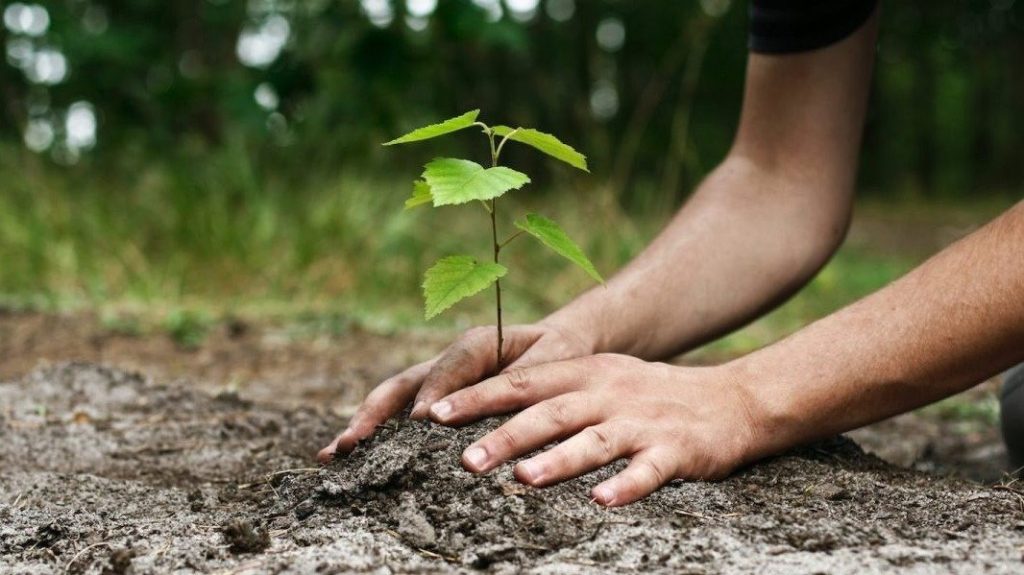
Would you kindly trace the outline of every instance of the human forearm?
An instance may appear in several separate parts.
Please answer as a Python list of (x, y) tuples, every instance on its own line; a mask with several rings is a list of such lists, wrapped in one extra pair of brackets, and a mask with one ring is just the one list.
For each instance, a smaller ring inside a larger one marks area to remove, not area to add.
[(669, 357), (732, 330), (776, 305), (805, 283), (829, 257), (844, 236), (849, 212), (848, 191), (837, 195), (843, 200), (823, 203), (821, 187), (831, 184), (770, 173), (739, 155), (728, 159), (704, 182), (694, 196), (652, 244), (604, 287), (596, 287), (550, 317), (546, 321), (571, 326), (590, 339), (595, 352), (624, 353), (651, 360)]
[(945, 250), (897, 282), (775, 344), (725, 366), (747, 397), (759, 428), (755, 458), (798, 444), (855, 428), (957, 393), (1024, 359), (1024, 201), (993, 222)]
[(826, 49), (781, 57), (750, 55), (741, 119), (732, 151), (656, 241), (604, 288), (594, 289), (546, 321), (566, 324), (593, 338), (594, 350), (626, 353), (649, 359), (668, 357), (732, 330), (774, 306), (805, 282), (830, 255), (842, 237), (848, 219), (874, 50), (876, 17), (849, 38)]

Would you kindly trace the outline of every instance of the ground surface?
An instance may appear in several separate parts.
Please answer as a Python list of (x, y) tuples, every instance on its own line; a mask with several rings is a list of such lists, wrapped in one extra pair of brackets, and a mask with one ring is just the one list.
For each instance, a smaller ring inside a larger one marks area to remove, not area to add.
[[(321, 405), (340, 418), (350, 416), (361, 399), (379, 380), (436, 353), (452, 337), (448, 334), (377, 335), (336, 321), (315, 320), (283, 325), (252, 324), (236, 320), (213, 325), (199, 346), (186, 348), (164, 332), (128, 333), (113, 329), (91, 314), (58, 315), (0, 311), (0, 381), (13, 381), (37, 367), (63, 361), (89, 361), (140, 371), (162, 383), (177, 382), (215, 394), (227, 391), (236, 392), (247, 399), (284, 408)], [(1001, 479), (1007, 464), (996, 424), (998, 382), (992, 381), (944, 404), (902, 416), (856, 431), (852, 435), (865, 449), (897, 465), (990, 483)]]
[(483, 478), (458, 469), (457, 454), (494, 421), (458, 430), (425, 424), (396, 423), (382, 430), (374, 442), (323, 470), (309, 463), (318, 438), (329, 438), (340, 418), (322, 410), (251, 403), (228, 391), (214, 396), (193, 386), (160, 384), (142, 375), (86, 363), (47, 366), (0, 387), (0, 573), (143, 573), (172, 571), (253, 572), (367, 572), (472, 570), (558, 572), (610, 572), (636, 570), (694, 573), (871, 573), (899, 568), (901, 572), (1016, 573), (1023, 569), (1024, 499), (1012, 488), (986, 486), (895, 467), (860, 451), (851, 441), (834, 441), (761, 463), (721, 483), (675, 483), (641, 504), (609, 511), (588, 502), (587, 491), (606, 471), (545, 490), (528, 490), (515, 483), (507, 466)]

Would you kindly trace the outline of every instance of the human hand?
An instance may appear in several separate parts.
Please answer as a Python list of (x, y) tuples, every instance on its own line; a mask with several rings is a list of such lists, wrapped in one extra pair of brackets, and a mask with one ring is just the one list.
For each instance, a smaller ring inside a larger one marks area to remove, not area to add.
[[(471, 328), (437, 357), (414, 366), (382, 382), (369, 394), (350, 421), (348, 427), (317, 455), (318, 460), (325, 463), (331, 460), (336, 452), (349, 453), (359, 441), (370, 436), (376, 428), (410, 404), (415, 405), (410, 415), (414, 419), (425, 418), (431, 405), (439, 399), (497, 372), (497, 347), (495, 326)], [(524, 368), (548, 362), (580, 357), (593, 353), (592, 344), (581, 334), (571, 329), (552, 323), (541, 323), (506, 327), (504, 331), (503, 360), (508, 363), (504, 371)]]
[(724, 477), (753, 457), (757, 432), (748, 392), (719, 367), (689, 368), (647, 362), (625, 355), (604, 354), (512, 370), (456, 392), (433, 404), (429, 416), (440, 424), (460, 425), (488, 416), (521, 409), (525, 410), (464, 450), (462, 464), (471, 472), (484, 473), (505, 462), (561, 439), (558, 445), (516, 465), (513, 472), (519, 481), (539, 488), (584, 474), (621, 458), (631, 459), (626, 469), (591, 489), (592, 498), (604, 506), (618, 506), (637, 501), (673, 479), (715, 479)]

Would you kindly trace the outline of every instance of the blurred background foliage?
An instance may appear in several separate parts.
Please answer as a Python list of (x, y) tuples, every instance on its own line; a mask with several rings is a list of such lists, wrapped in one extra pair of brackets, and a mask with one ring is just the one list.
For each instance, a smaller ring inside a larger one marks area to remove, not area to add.
[[(3, 4), (6, 65), (0, 68), (3, 102), (0, 132), (9, 146), (23, 145), (59, 163), (124, 171), (159, 162), (196, 162), (236, 140), (263, 170), (307, 176), (350, 170), (370, 171), (410, 160), (384, 151), (377, 144), (408, 127), (478, 107), (501, 121), (543, 127), (585, 148), (599, 176), (610, 178), (620, 199), (628, 203), (635, 188), (655, 186), (660, 194), (683, 196), (722, 155), (730, 142), (740, 100), (745, 56), (746, 3), (716, 0), (690, 2), (602, 0), (43, 0)], [(976, 0), (936, 3), (917, 1), (884, 3), (884, 27), (865, 149), (863, 183), (870, 189), (953, 196), (1003, 188), (1022, 180), (1020, 103), (1024, 101), (1024, 5), (1013, 0)]]
[[(476, 133), (398, 151), (378, 145), (409, 128), (482, 107), (485, 121), (530, 126), (554, 133), (588, 154), (593, 175), (577, 175), (534, 154), (509, 149), (508, 162), (533, 175), (537, 184), (514, 200), (556, 214), (572, 213), (568, 224), (607, 272), (633, 255), (727, 151), (740, 105), (746, 49), (746, 2), (720, 0), (24, 0), (3, 3), (0, 130), (0, 291), (8, 300), (60, 305), (130, 302), (225, 306), (340, 306), (351, 313), (416, 318), (418, 275), (434, 257), (482, 234), (486, 227), (463, 211), (442, 226), (440, 214), (402, 214), (399, 207), (420, 164), (436, 155), (487, 153)], [(916, 208), (924, 199), (979, 204), (986, 215), (1021, 197), (1024, 186), (1024, 66), (1024, 3), (1011, 0), (909, 1), (883, 2), (883, 27), (862, 163), (862, 194)], [(587, 281), (536, 255), (511, 252), (544, 279), (523, 287), (510, 305), (525, 318), (556, 305)], [(895, 254), (883, 264), (844, 252), (834, 265), (862, 266), (873, 279), (805, 313), (819, 313), (894, 278), (916, 260)]]

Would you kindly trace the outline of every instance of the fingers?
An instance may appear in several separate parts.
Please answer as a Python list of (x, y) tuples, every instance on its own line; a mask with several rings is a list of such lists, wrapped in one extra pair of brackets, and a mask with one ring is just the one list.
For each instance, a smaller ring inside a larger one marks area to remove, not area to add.
[(611, 421), (588, 427), (572, 437), (547, 451), (520, 463), (514, 468), (514, 474), (519, 481), (536, 487), (540, 487), (563, 481), (584, 474), (635, 452), (635, 443), (637, 435), (628, 424)]
[(438, 400), (454, 391), (476, 382), (496, 370), (497, 354), (496, 328), (475, 328), (468, 331), (443, 352), (424, 379), (423, 384), (416, 396), (413, 409), (410, 415), (413, 419), (421, 419), (426, 417), (431, 406)]
[(678, 467), (674, 462), (674, 457), (668, 452), (652, 448), (641, 452), (634, 456), (628, 466), (620, 473), (594, 487), (591, 493), (595, 501), (608, 507), (625, 505), (645, 497), (678, 475)]
[(377, 426), (383, 423), (403, 409), (411, 401), (436, 359), (436, 358), (416, 365), (397, 375), (384, 381), (369, 394), (350, 421), (348, 427), (327, 446), (318, 453), (317, 458), (322, 463), (330, 462), (336, 452), (348, 453), (354, 448), (357, 442), (371, 435)]
[(526, 407), (562, 394), (578, 390), (585, 386), (585, 371), (578, 362), (571, 360), (551, 363), (536, 367), (509, 371), (453, 393), (432, 405), (430, 415), (434, 421), (447, 425), (462, 424), (488, 416), (507, 412)]
[[(430, 407), (437, 401), (453, 392), (475, 383), (498, 371), (496, 326), (475, 328), (468, 331), (442, 354), (426, 378), (420, 391), (417, 395), (411, 417), (420, 420), (428, 415)], [(529, 352), (541, 336), (541, 332), (529, 326), (512, 326), (505, 329), (503, 352), (505, 361), (514, 360)]]
[(462, 457), (463, 466), (470, 471), (477, 473), (485, 472), (516, 456), (533, 451), (553, 441), (574, 433), (596, 422), (600, 417), (599, 411), (584, 392), (572, 392), (536, 404), (517, 415), (467, 448)]

